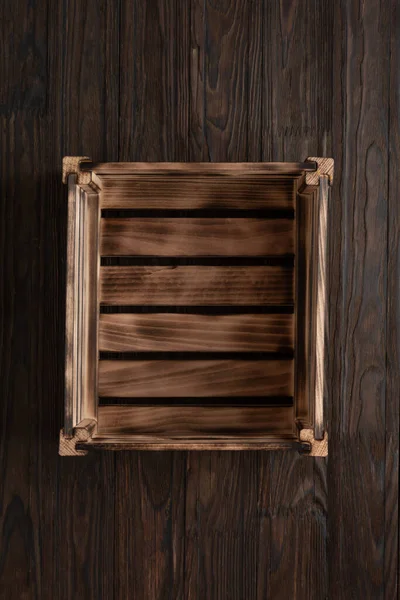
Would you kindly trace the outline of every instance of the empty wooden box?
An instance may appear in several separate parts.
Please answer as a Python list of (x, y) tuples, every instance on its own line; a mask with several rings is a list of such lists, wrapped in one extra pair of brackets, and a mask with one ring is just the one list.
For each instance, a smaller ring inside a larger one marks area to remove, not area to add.
[(315, 455), (326, 455), (327, 441), (323, 415), (326, 302), (325, 267), (328, 195), (333, 176), (333, 159), (308, 158), (305, 163), (254, 163), (232, 164), (184, 163), (93, 163), (83, 157), (66, 157), (63, 164), (64, 180), (68, 185), (68, 254), (67, 259), (65, 424), (60, 436), (60, 454), (85, 454), (88, 449), (297, 449)]

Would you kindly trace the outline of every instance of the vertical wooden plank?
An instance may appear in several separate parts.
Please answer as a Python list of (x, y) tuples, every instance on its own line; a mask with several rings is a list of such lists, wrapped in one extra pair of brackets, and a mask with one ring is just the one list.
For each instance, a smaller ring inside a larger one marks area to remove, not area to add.
[(120, 160), (135, 161), (170, 161), (187, 160), (188, 100), (188, 41), (189, 13), (188, 8), (173, 0), (159, 0), (149, 3), (122, 1), (121, 18), (121, 52), (120, 113), (121, 117), (120, 144)]
[[(122, 0), (121, 11), (121, 43), (120, 130), (119, 161), (188, 161), (189, 95), (189, 4), (170, 0), (159, 0), (147, 3)], [(115, 560), (116, 572), (114, 593), (116, 598), (132, 597), (151, 600), (155, 598), (183, 598), (184, 566), (184, 503), (186, 468), (186, 452), (136, 452), (130, 451), (116, 454), (115, 514), (117, 535)]]
[(210, 0), (206, 0), (204, 17), (206, 26), (204, 43), (205, 65), (204, 79), (205, 83), (205, 100), (204, 111), (205, 139), (207, 147), (208, 159), (212, 161), (241, 161), (248, 160), (247, 152), (249, 79), (248, 71), (252, 66), (249, 56), (249, 42), (248, 33), (250, 8), (248, 1), (240, 2), (233, 0), (217, 3)]
[(116, 557), (115, 598), (141, 598), (149, 600), (155, 598), (184, 598), (183, 589), (184, 576), (183, 563), (184, 544), (183, 533), (185, 481), (185, 453), (171, 452), (139, 452), (129, 451), (117, 454), (116, 493)]
[[(43, 588), (41, 565), (41, 541), (38, 518), (40, 497), (34, 488), (41, 457), (36, 455), (39, 401), (37, 390), (37, 360), (39, 333), (38, 313), (40, 313), (38, 247), (40, 224), (36, 206), (40, 202), (41, 192), (40, 179), (44, 172), (37, 154), (42, 150), (45, 154), (45, 122), (39, 117), (32, 117), (17, 109), (9, 118), (1, 117), (1, 221), (2, 225), (1, 246), (1, 270), (7, 283), (2, 287), (0, 311), (1, 319), (0, 370), (2, 386), (0, 453), (1, 461), (0, 512), (0, 596), (33, 599), (41, 595)], [(26, 217), (18, 218), (22, 213)]]
[[(44, 411), (50, 404), (42, 397), (43, 367), (41, 339), (43, 320), (41, 277), (41, 214), (43, 199), (49, 192), (48, 162), (55, 144), (47, 139), (51, 121), (46, 111), (48, 78), (47, 0), (35, 7), (22, 1), (2, 3), (0, 7), (1, 38), (0, 59), (0, 169), (1, 190), (0, 217), (0, 269), (3, 279), (0, 297), (0, 379), (2, 387), (0, 417), (0, 454), (1, 474), (0, 499), (0, 597), (34, 599), (50, 596), (55, 575), (52, 562), (43, 559), (45, 553), (54, 551), (54, 530), (52, 526), (54, 514), (53, 484), (57, 480), (51, 476), (50, 486), (43, 476), (43, 465), (48, 457), (50, 429), (43, 435), (43, 427), (53, 422)], [(55, 459), (49, 461), (50, 469), (55, 465), (57, 448), (54, 444)], [(46, 528), (49, 536), (43, 539)], [(49, 56), (49, 65), (54, 64)]]
[[(332, 4), (327, 0), (320, 2), (292, 0), (288, 2), (265, 2), (264, 25), (265, 54), (264, 67), (263, 160), (301, 160), (315, 150), (319, 156), (331, 156), (331, 112), (332, 80), (333, 16)], [(261, 495), (264, 518), (260, 531), (260, 543), (269, 545), (270, 551), (260, 558), (264, 565), (264, 581), (259, 583), (259, 597), (275, 597), (279, 594), (289, 598), (325, 598), (328, 592), (327, 561), (327, 459), (307, 458), (292, 454), (275, 453), (269, 457), (270, 465), (264, 464), (261, 473), (260, 490), (269, 486), (276, 491), (271, 499)]]
[(254, 452), (190, 452), (188, 460), (188, 472), (186, 502), (186, 581), (184, 597), (190, 600), (200, 598), (257, 598), (257, 577), (259, 548), (258, 541), (258, 531), (259, 525), (257, 508), (260, 453)]
[[(59, 179), (62, 155), (87, 155), (96, 160), (116, 160), (118, 156), (118, 121), (119, 53), (118, 42), (119, 20), (118, 3), (105, 0), (98, 2), (91, 0), (83, 5), (75, 0), (68, 0), (63, 3), (54, 2), (50, 8), (59, 15), (59, 26), (52, 34), (54, 52), (63, 57), (59, 72), (53, 73), (58, 82), (52, 97), (52, 108), (61, 125), (57, 150), (57, 176)], [(98, 455), (94, 453), (84, 457), (58, 459), (58, 475), (57, 512), (55, 521), (56, 535), (55, 563), (58, 576), (53, 595), (60, 599), (101, 597), (114, 598), (114, 466), (115, 458), (112, 454), (104, 453)], [(60, 244), (58, 253), (65, 254), (65, 243), (53, 240), (57, 234), (64, 240), (54, 224), (56, 211), (65, 215), (66, 189), (57, 180), (51, 213), (43, 215), (43, 237), (47, 231), (51, 231), (50, 239), (44, 242), (43, 267), (47, 266), (43, 281), (44, 289), (54, 289), (54, 262), (52, 244)], [(44, 339), (46, 362), (53, 368), (54, 360), (51, 356), (51, 340)], [(51, 315), (55, 309), (50, 298), (44, 305)], [(64, 289), (56, 290), (60, 303), (64, 307)], [(57, 395), (62, 403), (62, 393)]]
[(194, 162), (207, 161), (207, 147), (204, 136), (205, 120), (205, 54), (206, 50), (205, 45), (205, 4), (204, 0), (190, 0), (190, 34), (189, 38), (190, 50), (189, 93), (190, 102), (189, 125), (189, 159)]
[[(219, 2), (191, 0), (191, 42), (192, 56), (190, 78), (191, 93), (190, 132), (191, 160), (232, 161), (261, 161), (262, 123), (263, 101), (262, 97), (263, 29), (262, 3), (229, 1)], [(260, 535), (260, 475), (261, 465), (269, 462), (268, 453), (248, 452), (189, 452), (187, 469), (185, 569), (185, 599), (206, 598), (264, 598), (268, 596), (258, 594), (259, 581), (263, 584), (265, 577), (265, 565), (260, 566), (260, 558), (269, 553), (268, 541)]]
[(334, 128), (335, 184), (332, 197), (332, 213), (335, 217), (331, 250), (331, 290), (332, 304), (331, 347), (334, 353), (331, 381), (331, 437), (329, 463), (330, 567), (330, 593), (332, 598), (348, 598), (349, 594), (359, 597), (384, 598), (385, 460), (386, 351), (386, 295), (387, 281), (388, 153), (389, 27), (390, 3), (368, 0), (362, 4), (341, 2), (335, 5), (334, 112)]
[(62, 74), (62, 84), (64, 92), (63, 105), (63, 126), (62, 135), (63, 151), (65, 155), (74, 155), (89, 156), (92, 160), (107, 161), (117, 160), (118, 139), (119, 103), (118, 97), (119, 87), (119, 1), (103, 0), (99, 2), (89, 1), (82, 6), (78, 0), (64, 0), (62, 32), (64, 37), (63, 44), (59, 49), (63, 55)]
[(47, 70), (48, 52), (47, 36), (48, 8), (48, 0), (39, 0), (33, 4), (24, 0), (5, 0), (1, 7), (0, 34), (0, 114), (10, 116), (17, 111), (34, 115), (44, 114), (46, 110), (48, 88), (50, 84)]
[(389, 184), (388, 207), (388, 275), (387, 299), (387, 367), (386, 404), (385, 410), (386, 418), (386, 455), (385, 478), (385, 561), (384, 566), (385, 600), (399, 596), (399, 570), (400, 566), (399, 543), (399, 451), (400, 383), (399, 378), (400, 346), (400, 217), (398, 167), (400, 159), (400, 97), (399, 93), (400, 79), (399, 73), (400, 63), (400, 42), (398, 34), (400, 30), (400, 5), (398, 0), (393, 0), (391, 6), (390, 20), (391, 26), (390, 53), (389, 98)]
[[(331, 149), (332, 71), (332, 48), (333, 30), (332, 3), (325, 0), (318, 2), (311, 0), (265, 2), (264, 34), (265, 46), (264, 74), (263, 155), (264, 160), (299, 160), (309, 156), (328, 156)], [(311, 149), (318, 153), (310, 155)]]
[[(270, 540), (269, 552), (265, 557), (267, 563), (268, 577), (264, 588), (259, 588), (265, 595), (259, 594), (259, 598), (289, 598), (305, 600), (327, 598), (326, 526), (325, 485), (320, 479), (319, 471), (324, 472), (326, 466), (325, 459), (315, 459), (305, 458), (297, 460), (289, 453), (274, 453), (271, 459), (268, 471), (261, 472), (265, 478), (260, 489), (260, 502), (263, 507), (264, 519), (268, 519)], [(313, 476), (310, 476), (309, 461), (314, 469)]]

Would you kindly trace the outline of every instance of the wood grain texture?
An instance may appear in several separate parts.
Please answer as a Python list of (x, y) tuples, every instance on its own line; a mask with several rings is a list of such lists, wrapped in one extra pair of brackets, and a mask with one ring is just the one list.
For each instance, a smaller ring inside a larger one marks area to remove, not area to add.
[[(54, 40), (50, 55), (60, 57), (60, 65), (49, 72), (58, 106), (52, 105), (46, 137), (48, 141), (56, 135), (57, 143), (55, 163), (50, 172), (51, 188), (41, 206), (42, 214), (46, 213), (46, 201), (55, 207), (45, 218), (42, 234), (45, 246), (43, 255), (49, 263), (43, 271), (42, 285), (46, 292), (43, 332), (46, 348), (43, 376), (44, 380), (53, 372), (57, 388), (47, 392), (52, 422), (50, 430), (56, 432), (61, 422), (62, 391), (58, 387), (58, 380), (62, 378), (63, 310), (63, 288), (60, 284), (64, 273), (65, 246), (58, 239), (65, 240), (65, 232), (60, 230), (59, 221), (65, 219), (65, 187), (60, 183), (61, 163), (63, 155), (87, 155), (94, 159), (101, 158), (112, 160), (118, 153), (118, 35), (119, 23), (115, 3), (106, 0), (99, 3), (91, 0), (82, 7), (78, 1), (73, 0), (65, 4), (49, 3), (49, 14), (57, 13), (58, 25), (54, 26), (49, 22), (48, 33)], [(109, 515), (114, 513), (115, 497), (113, 490), (115, 458), (105, 455), (95, 455), (81, 458), (58, 458), (55, 470), (42, 469), (47, 492), (57, 498), (57, 508), (54, 520), (55, 546), (46, 560), (53, 561), (55, 582), (49, 596), (62, 600), (80, 597), (114, 597), (114, 560), (109, 548), (114, 548), (115, 523)], [(49, 527), (42, 531), (42, 539), (47, 539)], [(55, 324), (57, 336), (48, 335)], [(76, 58), (85, 56), (83, 62)]]
[(332, 213), (337, 225), (333, 231), (331, 262), (331, 292), (333, 297), (331, 346), (334, 352), (331, 384), (332, 430), (331, 443), (334, 459), (330, 465), (329, 491), (331, 595), (343, 599), (350, 589), (355, 596), (385, 598), (385, 437), (387, 313), (388, 142), (388, 113), (389, 71), (388, 32), (390, 13), (388, 3), (368, 1), (358, 7), (353, 3), (335, 6), (335, 72), (334, 119), (343, 125), (334, 129), (334, 144), (336, 189), (332, 199)]
[(147, 452), (127, 451), (115, 455), (117, 469), (115, 488), (117, 501), (115, 518), (118, 529), (118, 536), (115, 542), (116, 564), (119, 575), (114, 581), (114, 598), (142, 598), (148, 600), (161, 597), (183, 598), (182, 590), (185, 578), (183, 558), (185, 541), (183, 536), (185, 515), (185, 489), (186, 469), (184, 452)]
[(169, 171), (163, 175), (145, 174), (138, 176), (125, 175), (120, 178), (99, 174), (98, 182), (102, 189), (101, 198), (101, 207), (105, 209), (172, 209), (176, 210), (189, 209), (244, 209), (293, 210), (294, 202), (295, 185), (292, 178), (281, 176), (257, 175), (258, 168), (253, 175), (238, 175), (235, 169), (219, 175), (208, 175), (205, 181), (200, 174), (192, 173), (179, 175), (175, 179)]
[[(2, 288), (0, 318), (1, 332), (0, 355), (2, 389), (0, 450), (2, 470), (0, 529), (0, 596), (34, 598), (46, 588), (42, 577), (54, 578), (53, 564), (42, 570), (40, 560), (40, 551), (52, 552), (55, 547), (53, 530), (44, 548), (40, 543), (40, 535), (46, 525), (50, 525), (56, 509), (53, 499), (47, 496), (41, 505), (38, 489), (44, 489), (37, 453), (44, 445), (38, 430), (38, 408), (40, 401), (36, 384), (36, 349), (39, 344), (42, 313), (39, 286), (39, 268), (40, 254), (37, 243), (40, 229), (40, 221), (28, 219), (18, 224), (15, 220), (15, 211), (33, 213), (40, 196), (37, 181), (41, 174), (40, 162), (35, 159), (35, 147), (45, 150), (43, 144), (45, 124), (40, 118), (25, 118), (21, 115), (18, 120), (1, 117), (1, 191), (3, 200), (0, 206), (2, 224), (1, 247), (1, 272), (9, 283)], [(26, 252), (35, 259), (34, 266), (26, 262)], [(53, 468), (55, 462), (48, 451), (46, 456)], [(22, 159), (15, 163), (11, 156), (19, 153)], [(43, 510), (49, 510), (49, 518), (43, 514)], [(51, 409), (44, 398), (44, 408)], [(20, 360), (13, 360), (18, 355)]]
[[(0, 65), (1, 263), (5, 284), (0, 295), (1, 432), (0, 596), (11, 600), (93, 598), (162, 598), (303, 599), (396, 598), (398, 594), (398, 342), (399, 338), (398, 289), (398, 0), (252, 2), (176, 1), (67, 2), (15, 0), (1, 3)], [(73, 459), (57, 457), (57, 434), (62, 423), (66, 209), (65, 189), (60, 184), (61, 158), (64, 154), (89, 155), (95, 160), (300, 160), (307, 156), (335, 156), (336, 170), (331, 206), (330, 289), (331, 353), (329, 370), (330, 450), (328, 471), (325, 459), (309, 459), (290, 452), (124, 452)], [(387, 294), (382, 293), (387, 264)]]
[(112, 351), (117, 352), (134, 351), (249, 351), (281, 352), (293, 349), (293, 315), (244, 315), (212, 315), (154, 313), (156, 314), (101, 314), (99, 322), (99, 351)]
[(212, 162), (217, 160), (240, 161), (248, 160), (247, 140), (249, 117), (247, 101), (249, 90), (247, 78), (248, 58), (248, 26), (251, 7), (248, 1), (238, 3), (233, 1), (218, 3), (209, 0), (205, 1), (205, 22), (206, 34), (203, 39), (205, 56), (204, 69), (205, 93), (204, 118), (204, 135), (208, 158)]
[[(286, 2), (264, 2), (264, 36), (265, 42), (263, 83), (264, 87), (263, 136), (263, 160), (293, 160), (293, 156), (331, 156), (330, 147), (332, 132), (332, 106), (333, 84), (332, 77), (333, 43), (333, 4), (327, 0), (316, 3), (312, 0), (290, 0)], [(318, 153), (309, 152), (318, 149)]]
[[(186, 501), (186, 597), (238, 598), (291, 598), (285, 592), (287, 572), (282, 571), (281, 588), (274, 587), (275, 597), (270, 592), (272, 554), (274, 554), (274, 575), (278, 581), (282, 543), (271, 527), (276, 518), (279, 503), (283, 503), (282, 517), (287, 518), (299, 506), (294, 523), (299, 540), (309, 540), (309, 522), (302, 516), (307, 509), (316, 525), (322, 524), (323, 546), (326, 539), (325, 522), (316, 511), (313, 502), (302, 502), (314, 485), (313, 464), (291, 454), (284, 460), (281, 453), (202, 453), (189, 453)], [(269, 134), (271, 123), (281, 126), (268, 112), (273, 88), (283, 75), (282, 58), (283, 47), (269, 32), (268, 27), (279, 33), (281, 26), (278, 17), (269, 22), (266, 14), (263, 19), (261, 3), (241, 2), (241, 34), (246, 35), (247, 54), (236, 55), (233, 63), (224, 52), (225, 38), (221, 35), (209, 36), (209, 28), (235, 32), (231, 16), (235, 10), (232, 2), (216, 3), (195, 1), (192, 9), (191, 46), (196, 62), (193, 68), (191, 94), (191, 158), (221, 160), (241, 156), (245, 146), (248, 160), (272, 160), (307, 155), (305, 142), (311, 133), (303, 131), (303, 146), (294, 145), (290, 134), (286, 138), (285, 152), (278, 156), (271, 151), (278, 137), (276, 130)], [(326, 570), (322, 569), (322, 585), (317, 585), (315, 592), (300, 585), (307, 573), (309, 561), (303, 560), (301, 569), (291, 573), (287, 585), (296, 585), (297, 598), (326, 597)], [(307, 547), (306, 556), (310, 556), (316, 573), (325, 557), (320, 548), (313, 550)], [(246, 72), (246, 79), (237, 97), (234, 87), (242, 69)], [(279, 104), (284, 102), (286, 111), (291, 101), (291, 94), (278, 98), (275, 115), (279, 116)], [(304, 17), (298, 21), (299, 38), (304, 45)], [(235, 72), (228, 86), (223, 84), (225, 70), (232, 75), (231, 67)], [(215, 88), (209, 91), (207, 75), (211, 71), (214, 76)], [(211, 121), (208, 115), (219, 111), (222, 118)], [(294, 549), (289, 535), (285, 539), (287, 550)], [(290, 51), (304, 56), (299, 44)], [(272, 488), (276, 494), (273, 504), (268, 496)], [(273, 466), (276, 474), (271, 486), (270, 474)], [(215, 101), (210, 111), (209, 98), (213, 93)], [(272, 73), (270, 66), (275, 61), (279, 67)], [(263, 4), (267, 8), (280, 4), (267, 2)], [(312, 37), (320, 50), (321, 39)], [(329, 25), (323, 32), (329, 38)], [(239, 139), (246, 128), (246, 139)], [(226, 498), (235, 498), (235, 502), (228, 502)], [(216, 88), (220, 94), (218, 106)], [(307, 78), (313, 70), (308, 67)]]
[[(332, 150), (332, 130), (341, 123), (332, 121), (332, 101), (333, 91), (332, 68), (334, 25), (333, 4), (327, 0), (320, 2), (292, 0), (288, 2), (264, 2), (264, 35), (265, 45), (263, 67), (263, 139), (262, 160), (292, 160), (294, 156), (337, 156)], [(259, 488), (272, 486), (276, 492), (271, 501), (268, 497), (263, 500), (264, 510), (280, 515), (281, 524), (276, 527), (265, 517), (260, 535), (261, 543), (267, 547), (260, 562), (262, 570), (268, 569), (269, 575), (260, 574), (260, 597), (275, 596), (314, 599), (330, 597), (327, 567), (328, 555), (327, 473), (327, 461), (323, 459), (311, 459), (311, 465), (295, 455), (286, 457), (276, 452), (269, 465), (266, 458)], [(297, 544), (307, 548), (307, 561), (298, 560)], [(310, 544), (310, 528), (321, 536), (318, 544)], [(289, 563), (296, 565), (296, 575), (289, 580), (287, 576)], [(312, 586), (306, 585), (311, 573), (318, 573)], [(332, 213), (332, 227), (337, 227), (336, 215)], [(275, 474), (271, 484), (269, 469)], [(337, 90), (341, 90), (341, 82), (336, 82)], [(290, 472), (290, 476), (283, 478), (281, 474)]]
[(208, 434), (218, 436), (233, 436), (238, 431), (237, 424), (241, 423), (240, 431), (242, 436), (251, 435), (293, 435), (293, 408), (289, 407), (199, 407), (183, 407), (161, 406), (154, 407), (142, 406), (100, 406), (98, 416), (98, 430), (100, 435), (116, 433), (117, 434), (135, 433), (142, 434), (147, 433), (172, 437), (181, 436), (196, 437)]
[(400, 394), (399, 366), (400, 362), (400, 292), (399, 288), (400, 274), (400, 208), (398, 200), (400, 189), (398, 177), (398, 167), (400, 156), (400, 101), (399, 86), (400, 46), (398, 33), (400, 26), (400, 5), (398, 0), (394, 0), (391, 5), (390, 47), (389, 130), (389, 161), (388, 228), (388, 278), (386, 314), (387, 318), (387, 372), (385, 416), (386, 436), (385, 481), (385, 558), (384, 568), (385, 600), (399, 595), (399, 570), (400, 564), (399, 541), (399, 482)]
[(294, 250), (294, 221), (289, 219), (211, 218), (207, 219), (189, 218), (170, 219), (140, 218), (128, 218), (110, 219), (101, 219), (101, 254), (109, 256), (129, 255), (188, 256), (255, 256), (292, 254)]
[[(187, 44), (190, 3), (166, 0), (144, 3), (139, 0), (120, 0), (120, 103), (119, 150), (115, 160), (126, 161), (187, 161), (188, 95), (188, 44)], [(132, 597), (145, 600), (157, 598), (183, 598), (185, 541), (184, 536), (184, 505), (186, 470), (186, 454), (177, 452), (132, 452), (119, 453), (115, 456), (116, 468), (115, 495), (115, 526), (118, 533), (115, 542), (114, 562), (119, 576), (114, 579), (114, 599)]]
[[(109, 2), (104, 2), (101, 11), (95, 2), (88, 1), (79, 13), (75, 3), (32, 2), (3, 2), (0, 7), (1, 37), (1, 100), (0, 156), (1, 172), (1, 273), (8, 279), (0, 298), (0, 362), (2, 394), (0, 447), (2, 479), (0, 499), (0, 596), (9, 599), (112, 597), (113, 563), (109, 550), (113, 547), (114, 523), (106, 517), (113, 512), (112, 482), (114, 458), (61, 459), (57, 453), (57, 434), (62, 425), (63, 387), (66, 229), (66, 190), (60, 179), (62, 155), (69, 152), (80, 154), (83, 147), (108, 159), (103, 141), (106, 128), (111, 133), (112, 115), (104, 116), (104, 103), (95, 104), (104, 91), (97, 83), (107, 76), (107, 98), (112, 101), (116, 78), (104, 65), (103, 58), (111, 59), (116, 48), (111, 44), (114, 19)], [(70, 76), (71, 64), (77, 65), (76, 56), (83, 53), (86, 60)], [(91, 80), (94, 86), (80, 94), (82, 82)], [(88, 135), (87, 125), (95, 121), (100, 128)], [(79, 111), (74, 109), (79, 95)]]
[(50, 84), (47, 67), (48, 55), (48, 42), (46, 34), (48, 16), (45, 10), (35, 10), (24, 0), (19, 0), (15, 2), (4, 2), (1, 10), (0, 57), (0, 114), (11, 116), (13, 112), (19, 111), (29, 115), (32, 123), (35, 115), (43, 115), (46, 111), (46, 106)]
[(261, 305), (293, 304), (293, 269), (289, 267), (228, 267), (186, 266), (170, 267), (166, 266), (130, 267), (100, 267), (100, 300), (101, 304), (120, 305)]
[(259, 509), (258, 500), (260, 464), (261, 456), (270, 453), (250, 452), (190, 452), (188, 456), (186, 507), (186, 592), (185, 597), (190, 598), (267, 598), (257, 592), (259, 580), (269, 577), (265, 565), (260, 569), (260, 554), (263, 550), (259, 537)]
[[(57, 241), (55, 254), (47, 257), (43, 230), (47, 227), (50, 240), (60, 225), (57, 196), (54, 192), (54, 179), (48, 175), (57, 169), (57, 139), (46, 140), (49, 129), (49, 120), (43, 109), (46, 105), (46, 94), (55, 91), (48, 79), (47, 68), (57, 70), (59, 63), (55, 57), (50, 57), (46, 66), (48, 42), (45, 30), (46, 15), (34, 13), (24, 2), (0, 4), (1, 39), (0, 78), (0, 194), (0, 271), (2, 281), (0, 299), (0, 379), (1, 383), (0, 434), (1, 479), (0, 498), (0, 597), (13, 599), (51, 596), (57, 588), (56, 567), (53, 557), (57, 547), (56, 532), (53, 525), (58, 509), (54, 491), (57, 487), (56, 424), (62, 416), (62, 358), (54, 353), (54, 346), (61, 350), (62, 326), (54, 321), (54, 313), (60, 311), (58, 272), (59, 247)], [(51, 296), (43, 301), (42, 288), (47, 268), (47, 282)], [(47, 339), (43, 336), (46, 311), (50, 330)], [(49, 475), (44, 476), (43, 463), (48, 465)], [(53, 343), (52, 357), (48, 353), (49, 343)], [(61, 400), (57, 406), (54, 400), (55, 396)], [(46, 375), (44, 366), (47, 362), (49, 369)], [(42, 194), (46, 196), (45, 211)]]
[(82, 166), (82, 173), (91, 171), (95, 179), (99, 181), (101, 187), (103, 178), (117, 177), (135, 177), (145, 175), (158, 175), (162, 177), (176, 175), (180, 177), (204, 175), (233, 176), (241, 175), (275, 176), (279, 178), (296, 176), (301, 177), (304, 172), (314, 174), (318, 168), (318, 160), (314, 158), (307, 158), (304, 162), (286, 161), (259, 161), (255, 162), (247, 161), (239, 161), (229, 162), (223, 161), (209, 162), (195, 161), (183, 162), (178, 160), (174, 161), (140, 161), (98, 162), (86, 161)]
[(98, 391), (100, 396), (111, 397), (159, 397), (246, 396), (293, 396), (293, 360), (280, 361), (200, 360), (177, 361), (173, 360), (147, 361), (117, 361), (101, 360), (99, 364), (99, 374)]

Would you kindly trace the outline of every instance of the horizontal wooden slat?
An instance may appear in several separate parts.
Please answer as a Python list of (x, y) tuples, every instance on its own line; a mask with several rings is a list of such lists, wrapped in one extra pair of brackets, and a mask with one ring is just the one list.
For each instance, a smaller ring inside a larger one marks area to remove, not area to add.
[(176, 267), (158, 266), (145, 266), (126, 267), (100, 267), (100, 300), (102, 304), (138, 305), (142, 304), (159, 305), (243, 305), (293, 304), (293, 269), (289, 267), (267, 266), (226, 267), (206, 266), (180, 266)]
[(194, 314), (164, 314), (101, 314), (99, 325), (99, 347), (101, 351), (125, 352), (130, 351), (252, 351), (279, 352), (293, 349), (294, 339), (294, 316), (289, 314), (280, 315), (266, 314), (268, 315), (256, 314), (211, 316)]
[(247, 176), (180, 175), (176, 176), (170, 175), (149, 175), (110, 177), (102, 177), (100, 182), (101, 188), (100, 200), (102, 209), (120, 208), (139, 209), (255, 209), (289, 210), (294, 208), (295, 195), (297, 188), (297, 181), (289, 177), (277, 177)]
[(317, 165), (316, 161), (296, 162), (216, 162), (212, 163), (208, 162), (119, 162), (93, 163), (90, 161), (84, 161), (80, 163), (81, 170), (91, 170), (96, 174), (100, 176), (108, 175), (119, 176), (128, 174), (149, 173), (162, 173), (167, 175), (180, 174), (200, 174), (241, 175), (250, 173), (271, 175), (278, 174), (281, 176), (291, 174), (316, 171)]
[(170, 436), (166, 435), (129, 433), (123, 434), (104, 434), (94, 435), (88, 442), (82, 443), (78, 442), (76, 449), (86, 450), (90, 448), (100, 450), (172, 450), (193, 450), (197, 451), (214, 450), (231, 450), (235, 451), (244, 450), (290, 450), (305, 453), (310, 452), (310, 444), (306, 442), (300, 442), (294, 432), (284, 433), (277, 431), (266, 434), (262, 432), (258, 433), (251, 432), (247, 435), (234, 433), (214, 434), (187, 436), (178, 435)]
[(246, 396), (212, 397), (191, 397), (187, 396), (179, 398), (170, 396), (166, 397), (153, 397), (149, 398), (145, 397), (108, 397), (102, 396), (98, 398), (98, 405), (103, 406), (115, 405), (158, 406), (224, 406), (237, 407), (241, 406), (250, 407), (276, 406), (278, 407), (294, 405), (294, 398), (282, 396), (250, 396)]
[(292, 407), (265, 407), (261, 408), (233, 407), (176, 407), (104, 406), (98, 408), (98, 434), (120, 434), (133, 433), (142, 434), (147, 433), (160, 435), (179, 436), (198, 436), (204, 434), (216, 435), (237, 434), (246, 435), (267, 433), (290, 435), (293, 431), (294, 412)]
[(141, 255), (177, 256), (254, 256), (290, 254), (294, 252), (294, 221), (290, 219), (202, 218), (115, 218), (101, 220), (100, 251), (102, 255), (112, 256)]
[(125, 361), (103, 360), (99, 361), (99, 378), (98, 395), (108, 397), (172, 397), (245, 396), (293, 396), (293, 380), (294, 360), (189, 360), (185, 361), (169, 360), (149, 360)]

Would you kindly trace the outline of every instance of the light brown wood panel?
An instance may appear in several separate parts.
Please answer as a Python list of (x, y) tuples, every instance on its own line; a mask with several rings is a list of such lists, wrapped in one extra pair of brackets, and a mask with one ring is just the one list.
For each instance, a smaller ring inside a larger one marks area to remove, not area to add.
[(238, 432), (242, 435), (269, 433), (289, 435), (293, 432), (293, 407), (206, 407), (140, 406), (101, 406), (98, 410), (98, 431), (100, 435), (106, 433), (149, 433), (172, 436), (186, 436), (206, 434), (217, 435), (233, 435)]
[(124, 305), (272, 305), (293, 303), (293, 269), (289, 267), (251, 266), (239, 267), (189, 266), (142, 266), (128, 267), (116, 266), (100, 268), (100, 300), (102, 304)]
[(266, 396), (293, 396), (294, 360), (283, 360), (141, 360), (135, 361), (113, 360), (99, 360), (99, 396), (108, 397), (187, 397)]
[(293, 209), (296, 189), (296, 180), (291, 177), (279, 176), (246, 176), (241, 174), (221, 175), (176, 175), (169, 173), (162, 175), (146, 175), (110, 177), (102, 176), (95, 179), (101, 187), (101, 208), (158, 209), (199, 209), (203, 208), (244, 209)]
[(294, 316), (289, 314), (278, 315), (269, 314), (208, 315), (159, 313), (157, 314), (101, 314), (99, 325), (99, 347), (101, 351), (112, 351), (116, 352), (133, 351), (261, 351), (276, 352), (292, 349), (294, 342)]
[(290, 254), (294, 252), (294, 221), (290, 219), (207, 218), (106, 218), (101, 220), (101, 242), (100, 251), (102, 255), (114, 256), (123, 255), (196, 256), (257, 256)]

